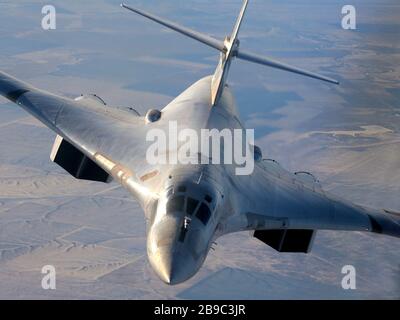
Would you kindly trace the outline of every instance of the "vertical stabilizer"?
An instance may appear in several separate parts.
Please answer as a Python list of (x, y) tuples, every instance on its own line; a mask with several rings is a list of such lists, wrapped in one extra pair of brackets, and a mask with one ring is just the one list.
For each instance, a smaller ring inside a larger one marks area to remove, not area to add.
[(220, 51), (220, 59), (212, 80), (211, 91), (211, 105), (215, 106), (222, 94), (227, 78), (232, 59), (235, 57), (242, 60), (286, 71), (335, 84), (339, 84), (339, 82), (331, 78), (322, 75), (289, 65), (271, 58), (246, 51), (239, 48), (240, 44), (238, 36), (249, 1), (250, 0), (244, 0), (241, 10), (231, 35), (227, 37), (222, 41), (211, 36), (191, 29), (155, 15), (136, 8), (124, 4), (120, 4), (123, 8), (142, 16), (190, 38), (198, 41), (210, 47)]
[(232, 58), (234, 57), (239, 45), (238, 35), (245, 13), (248, 4), (248, 0), (245, 0), (239, 15), (231, 36), (225, 38), (224, 43), (224, 48), (220, 55), (219, 63), (215, 72), (212, 80), (211, 91), (211, 101), (212, 107), (216, 105), (223, 91), (229, 70), (231, 63)]

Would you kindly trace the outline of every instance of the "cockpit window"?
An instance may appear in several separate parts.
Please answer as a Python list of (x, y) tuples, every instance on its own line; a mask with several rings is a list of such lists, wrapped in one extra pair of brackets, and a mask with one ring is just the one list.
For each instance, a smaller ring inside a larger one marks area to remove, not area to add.
[(186, 210), (187, 214), (192, 215), (194, 212), (199, 202), (199, 201), (196, 200), (192, 198), (188, 197), (187, 200), (187, 205)]
[(208, 207), (205, 203), (202, 203), (199, 208), (197, 212), (196, 217), (205, 225), (207, 224), (211, 216), (211, 213), (209, 208)]
[(167, 198), (171, 196), (173, 193), (173, 188), (171, 188), (167, 191), (166, 196)]
[(212, 197), (208, 195), (207, 196), (206, 194), (205, 199), (208, 203), (211, 203), (212, 201)]
[(178, 188), (178, 192), (186, 192), (186, 187), (184, 186), (179, 186)]
[(177, 196), (173, 198), (167, 203), (167, 212), (172, 212), (183, 211), (184, 201), (184, 196)]

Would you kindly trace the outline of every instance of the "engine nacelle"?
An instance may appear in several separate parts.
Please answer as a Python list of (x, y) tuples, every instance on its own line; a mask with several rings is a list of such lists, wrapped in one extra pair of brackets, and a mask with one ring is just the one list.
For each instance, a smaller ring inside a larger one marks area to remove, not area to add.
[(254, 231), (253, 236), (264, 243), (268, 245), (274, 249), (279, 252), (304, 253), (308, 253), (311, 251), (316, 232), (315, 230), (299, 230), (284, 229), (280, 230), (260, 230)]
[(50, 159), (55, 163), (56, 163), (65, 170), (71, 175), (77, 179), (101, 182), (107, 183), (112, 180), (111, 176), (100, 167), (93, 161), (86, 156), (79, 150), (74, 146), (67, 141), (62, 138), (61, 136), (57, 135), (51, 152)]

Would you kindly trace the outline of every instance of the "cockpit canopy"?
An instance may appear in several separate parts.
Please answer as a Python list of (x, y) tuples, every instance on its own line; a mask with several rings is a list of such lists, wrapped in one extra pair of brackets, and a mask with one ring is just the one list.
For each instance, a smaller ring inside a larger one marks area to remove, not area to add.
[(170, 188), (167, 192), (167, 196), (168, 198), (166, 210), (167, 214), (173, 214), (177, 212), (183, 212), (188, 217), (194, 217), (201, 221), (203, 225), (207, 225), (211, 217), (212, 212), (212, 208), (213, 198), (207, 194), (201, 197), (194, 197), (186, 193), (187, 189), (186, 186), (179, 186), (176, 188)]

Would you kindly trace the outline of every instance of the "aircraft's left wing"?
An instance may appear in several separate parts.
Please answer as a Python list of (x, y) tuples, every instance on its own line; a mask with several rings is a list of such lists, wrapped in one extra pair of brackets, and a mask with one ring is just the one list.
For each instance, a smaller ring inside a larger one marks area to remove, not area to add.
[(362, 207), (323, 192), (319, 185), (312, 186), (308, 180), (304, 183), (302, 175), (292, 175), (285, 178), (280, 174), (278, 179), (267, 172), (259, 172), (252, 180), (252, 188), (248, 191), (242, 191), (246, 196), (246, 201), (242, 201), (242, 212), (240, 220), (232, 220), (231, 224), (227, 226), (228, 232), (244, 230), (253, 230), (255, 237), (280, 251), (293, 252), (306, 252), (310, 250), (313, 238), (316, 230), (368, 231), (400, 238), (400, 214), (390, 211), (371, 209)]

